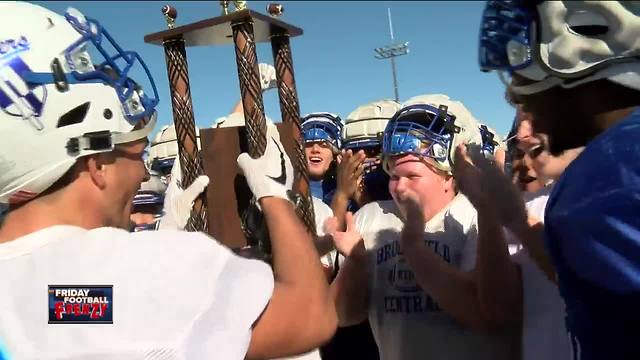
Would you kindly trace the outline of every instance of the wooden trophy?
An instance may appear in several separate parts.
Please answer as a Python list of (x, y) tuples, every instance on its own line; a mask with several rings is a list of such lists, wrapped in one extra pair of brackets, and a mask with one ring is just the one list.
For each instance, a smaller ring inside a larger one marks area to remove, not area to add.
[[(315, 237), (315, 221), (309, 186), (305, 156), (301, 141), (300, 114), (289, 38), (301, 35), (303, 30), (275, 18), (284, 11), (280, 4), (270, 4), (267, 8), (270, 17), (246, 8), (246, 1), (220, 1), (223, 15), (181, 26), (175, 27), (177, 12), (173, 7), (167, 5), (161, 8), (170, 30), (145, 35), (145, 42), (164, 46), (169, 80), (180, 161), (183, 173), (183, 187), (190, 185), (198, 175), (203, 173), (209, 176), (211, 181), (205, 196), (195, 202), (187, 230), (207, 232), (219, 241), (233, 249), (246, 249), (248, 244), (241, 219), (249, 206), (252, 195), (237, 165), (236, 159), (241, 152), (248, 152), (252, 158), (263, 156), (266, 146), (266, 124), (256, 50), (256, 42), (271, 42), (276, 72), (282, 123), (277, 124), (281, 140), (292, 162), (295, 172), (294, 191), (296, 195), (296, 211), (311, 234)], [(201, 150), (197, 148), (193, 110), (190, 92), (186, 50), (188, 46), (220, 45), (234, 43), (242, 104), (246, 126), (200, 130)], [(229, 3), (235, 3), (236, 10), (229, 12)]]

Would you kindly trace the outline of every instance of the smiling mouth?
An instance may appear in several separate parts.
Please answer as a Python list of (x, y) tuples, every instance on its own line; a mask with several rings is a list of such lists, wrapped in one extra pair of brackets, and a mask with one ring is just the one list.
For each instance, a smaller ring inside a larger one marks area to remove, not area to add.
[(322, 162), (322, 158), (318, 157), (310, 157), (309, 160), (310, 163), (313, 164), (320, 164)]

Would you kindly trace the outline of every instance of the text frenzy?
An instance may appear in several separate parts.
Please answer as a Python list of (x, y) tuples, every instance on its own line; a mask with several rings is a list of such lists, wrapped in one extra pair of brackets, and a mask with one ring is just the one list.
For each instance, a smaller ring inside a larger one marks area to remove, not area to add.
[(104, 316), (105, 311), (107, 310), (108, 304), (106, 303), (82, 303), (84, 304), (77, 303), (73, 304), (61, 302), (56, 302), (54, 306), (55, 315), (58, 320), (60, 320), (63, 318), (63, 314), (72, 314), (75, 316), (85, 315), (89, 315), (91, 319), (98, 319)]

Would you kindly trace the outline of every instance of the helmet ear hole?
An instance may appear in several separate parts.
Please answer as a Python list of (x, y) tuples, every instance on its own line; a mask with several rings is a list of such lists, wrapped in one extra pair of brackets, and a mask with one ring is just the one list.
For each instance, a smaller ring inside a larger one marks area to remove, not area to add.
[(582, 25), (578, 26), (571, 26), (570, 29), (577, 34), (589, 37), (601, 36), (607, 34), (609, 30), (609, 27), (605, 25)]
[(57, 128), (59, 128), (83, 122), (90, 107), (90, 102), (86, 102), (69, 111), (60, 117), (58, 121)]
[(569, 29), (577, 34), (589, 37), (596, 36), (605, 35), (609, 30), (608, 22), (603, 16), (597, 13), (585, 11), (577, 11), (568, 16), (567, 23)]

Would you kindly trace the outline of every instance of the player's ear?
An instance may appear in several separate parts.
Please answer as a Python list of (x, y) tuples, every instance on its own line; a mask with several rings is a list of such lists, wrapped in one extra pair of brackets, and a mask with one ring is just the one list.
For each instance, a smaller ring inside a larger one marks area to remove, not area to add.
[(84, 165), (89, 176), (92, 181), (98, 188), (103, 189), (106, 187), (106, 164), (107, 158), (110, 154), (97, 154), (93, 155), (90, 155), (83, 158)]

